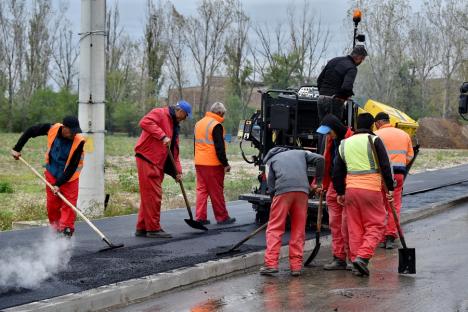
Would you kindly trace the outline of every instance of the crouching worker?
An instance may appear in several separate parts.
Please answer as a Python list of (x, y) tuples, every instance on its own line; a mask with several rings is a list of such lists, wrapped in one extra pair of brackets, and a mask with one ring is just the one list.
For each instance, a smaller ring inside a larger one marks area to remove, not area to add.
[[(384, 182), (390, 192), (387, 196), (388, 200), (393, 200), (393, 192), (394, 188), (392, 172), (389, 159), (384, 145), (381, 139), (370, 130), (374, 122), (373, 116), (367, 112), (358, 116), (357, 121), (357, 129), (354, 135), (342, 141), (339, 147), (339, 152), (335, 159), (333, 175), (333, 184), (338, 195), (337, 200), (339, 204), (344, 205), (347, 221), (350, 255), (354, 267), (353, 274), (369, 276), (368, 264), (385, 231), (386, 212), (382, 195), (382, 181), (379, 170), (382, 174)], [(378, 164), (375, 157), (368, 138), (371, 138), (377, 152)]]
[(307, 173), (307, 166), (315, 166), (316, 172), (317, 185), (321, 186), (324, 167), (324, 160), (323, 156), (302, 150), (291, 150), (281, 147), (275, 147), (268, 152), (264, 161), (267, 166), (267, 173), (268, 187), (270, 194), (274, 195), (270, 211), (270, 215), (266, 233), (266, 243), (265, 262), (264, 266), (260, 268), (260, 274), (267, 275), (277, 273), (278, 269), (279, 255), (287, 218), (289, 213), (291, 225), (291, 232), (289, 244), (289, 258), (291, 275), (298, 276), (301, 274), (303, 258), (303, 250), (305, 239), (305, 228), (307, 216), (308, 200), (308, 196), (310, 189)]
[(36, 125), (29, 128), (24, 132), (11, 152), (12, 156), (17, 160), (20, 158), (22, 149), (29, 139), (39, 136), (47, 136), (47, 151), (45, 155), (45, 178), (55, 188), (52, 190), (46, 185), (47, 205), (48, 217), (50, 225), (58, 232), (68, 237), (72, 236), (74, 232), (76, 215), (74, 211), (57, 196), (58, 191), (75, 206), (77, 202), (79, 185), (79, 178), (83, 163), (85, 138), (79, 134), (81, 130), (78, 119), (72, 116), (68, 116), (64, 118), (62, 123), (50, 124), (49, 123)]

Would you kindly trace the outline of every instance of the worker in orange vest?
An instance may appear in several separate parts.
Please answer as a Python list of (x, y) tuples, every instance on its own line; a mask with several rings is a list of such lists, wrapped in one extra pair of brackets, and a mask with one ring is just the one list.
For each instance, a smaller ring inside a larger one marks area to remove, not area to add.
[[(396, 182), (394, 193), (394, 204), (398, 217), (400, 216), (404, 178), (407, 173), (407, 165), (414, 156), (414, 153), (410, 136), (402, 130), (394, 127), (390, 124), (390, 119), (388, 114), (384, 112), (379, 112), (375, 118), (375, 125), (378, 130), (374, 133), (381, 138), (385, 145), (390, 159), (394, 174), (394, 178)], [(385, 205), (388, 213), (386, 230), (380, 247), (390, 249), (394, 249), (394, 240), (398, 237), (398, 233), (394, 219), (392, 216), (391, 208), (385, 199)]]
[(225, 173), (229, 173), (231, 168), (226, 157), (225, 130), (222, 124), (226, 110), (225, 106), (221, 102), (216, 102), (211, 106), (210, 111), (206, 113), (204, 118), (197, 122), (195, 126), (195, 135), (194, 139), (195, 143), (195, 154), (194, 159), (196, 171), (196, 220), (203, 224), (211, 224), (207, 217), (207, 204), (208, 196), (210, 197), (215, 218), (218, 224), (229, 224), (233, 223), (237, 220), (229, 216), (226, 206), (223, 192), (224, 190), (224, 181)]
[(21, 155), (21, 150), (30, 138), (47, 135), (47, 151), (45, 155), (45, 177), (48, 182), (54, 186), (54, 191), (46, 186), (48, 216), (50, 224), (56, 231), (68, 237), (73, 235), (76, 216), (75, 212), (56, 195), (60, 191), (75, 207), (78, 197), (79, 177), (83, 166), (85, 138), (80, 133), (82, 132), (77, 118), (73, 116), (68, 116), (64, 118), (62, 123), (49, 124), (49, 123), (36, 125), (29, 128), (24, 132), (10, 153), (17, 161)]

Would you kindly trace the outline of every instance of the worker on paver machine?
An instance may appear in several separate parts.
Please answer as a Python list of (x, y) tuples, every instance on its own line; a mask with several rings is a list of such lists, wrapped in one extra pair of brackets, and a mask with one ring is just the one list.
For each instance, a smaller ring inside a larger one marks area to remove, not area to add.
[[(414, 153), (411, 138), (405, 131), (394, 127), (390, 124), (390, 118), (388, 114), (384, 112), (380, 112), (375, 117), (375, 125), (378, 130), (374, 133), (381, 138), (387, 150), (393, 171), (396, 184), (394, 192), (394, 206), (399, 218), (401, 209), (403, 186), (404, 180), (407, 173), (407, 166), (414, 156)], [(395, 240), (398, 236), (398, 232), (392, 213), (391, 208), (388, 202), (384, 200), (387, 213), (387, 224), (383, 239), (380, 245), (381, 248), (393, 249)]]
[[(343, 139), (349, 138), (353, 134), (352, 130), (344, 125), (337, 117), (332, 114), (328, 114), (323, 119), (320, 126), (316, 132), (326, 136), (323, 144), (325, 145), (323, 149), (325, 161), (325, 167), (323, 181), (323, 191), (326, 192), (326, 200), (329, 218), (329, 225), (332, 237), (332, 248), (333, 260), (324, 266), (325, 270), (347, 270), (347, 259), (349, 259), (348, 230), (347, 231), (346, 215), (343, 206), (337, 202), (337, 193), (332, 183), (333, 162), (338, 151), (338, 147)], [(351, 265), (348, 269), (352, 269)]]
[(317, 186), (316, 192), (321, 192), (322, 181), (324, 165), (324, 160), (323, 156), (304, 150), (289, 150), (283, 147), (274, 147), (269, 151), (264, 160), (267, 167), (267, 174), (268, 188), (270, 193), (273, 197), (268, 224), (266, 232), (266, 243), (265, 262), (264, 266), (260, 268), (260, 274), (267, 275), (278, 273), (278, 267), (279, 255), (287, 218), (289, 213), (291, 225), (289, 248), (289, 258), (291, 273), (294, 277), (301, 274), (303, 259), (303, 252), (305, 237), (305, 227), (307, 216), (308, 196), (310, 189), (307, 173), (307, 168), (311, 166), (315, 167)]
[[(135, 147), (135, 154), (138, 173), (141, 200), (135, 235), (156, 238), (171, 238), (172, 236), (161, 228), (160, 223), (160, 215), (162, 196), (162, 184), (165, 172), (170, 175), (177, 181), (181, 181), (182, 173), (179, 157), (179, 136), (180, 122), (191, 116), (192, 109), (190, 103), (183, 101), (179, 101), (176, 106), (172, 106), (161, 108), (155, 108), (142, 118), (139, 124), (142, 129), (140, 137)], [(172, 165), (172, 163), (168, 156), (168, 146), (175, 158), (176, 168)]]
[(21, 150), (30, 138), (41, 136), (47, 136), (47, 150), (45, 156), (45, 178), (53, 186), (53, 190), (46, 186), (48, 220), (50, 224), (57, 232), (62, 233), (67, 237), (71, 237), (74, 232), (76, 215), (72, 208), (67, 205), (56, 195), (59, 191), (70, 202), (76, 206), (78, 196), (79, 182), (79, 177), (83, 167), (85, 138), (80, 133), (82, 132), (77, 118), (73, 116), (66, 116), (61, 123), (52, 124), (48, 123), (35, 125), (29, 128), (24, 132), (11, 152), (12, 156), (17, 160), (21, 157)]
[(218, 224), (232, 224), (237, 220), (230, 217), (226, 207), (224, 196), (224, 182), (225, 174), (229, 172), (231, 168), (226, 157), (225, 130), (222, 124), (226, 110), (225, 105), (217, 101), (211, 107), (209, 112), (206, 112), (205, 117), (196, 123), (194, 133), (194, 160), (196, 172), (196, 220), (204, 224), (211, 224), (207, 217), (207, 204), (208, 196), (210, 197), (215, 218)]
[[(342, 141), (339, 148), (339, 152), (336, 157), (333, 173), (333, 184), (338, 195), (337, 200), (339, 204), (344, 205), (348, 228), (350, 254), (354, 269), (354, 274), (368, 276), (369, 272), (368, 265), (380, 241), (385, 230), (386, 213), (382, 195), (382, 179), (378, 171), (380, 171), (389, 192), (386, 196), (388, 201), (393, 201), (394, 180), (390, 163), (385, 147), (381, 139), (370, 131), (374, 123), (374, 117), (368, 113), (363, 113), (357, 117), (357, 129), (354, 135)], [(374, 145), (377, 153), (378, 164), (373, 154), (369, 137)]]

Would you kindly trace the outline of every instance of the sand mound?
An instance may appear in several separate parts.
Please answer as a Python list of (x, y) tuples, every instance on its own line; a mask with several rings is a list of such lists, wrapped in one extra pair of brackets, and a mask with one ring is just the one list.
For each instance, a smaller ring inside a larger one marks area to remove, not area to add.
[(463, 149), (468, 149), (468, 126), (464, 126), (454, 120), (438, 118), (427, 117), (419, 119), (419, 127), (416, 135), (422, 148), (440, 148)]

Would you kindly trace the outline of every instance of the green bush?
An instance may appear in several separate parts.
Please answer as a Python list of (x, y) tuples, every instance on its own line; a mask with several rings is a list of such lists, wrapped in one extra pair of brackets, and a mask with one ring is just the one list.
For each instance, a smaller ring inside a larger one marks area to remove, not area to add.
[(9, 182), (4, 181), (0, 181), (0, 193), (12, 193), (14, 192), (13, 188)]
[(12, 211), (6, 210), (0, 210), (0, 230), (7, 230), (11, 229), (12, 224), (14, 216), (14, 214)]

